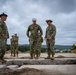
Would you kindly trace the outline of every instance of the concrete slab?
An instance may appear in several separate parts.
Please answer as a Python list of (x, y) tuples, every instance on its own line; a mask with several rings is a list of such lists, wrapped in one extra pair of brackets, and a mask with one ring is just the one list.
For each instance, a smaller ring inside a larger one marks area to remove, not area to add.
[(15, 59), (9, 60), (5, 63), (8, 65), (59, 65), (64, 64), (62, 65), (67, 64), (65, 65), (70, 64), (76, 64), (76, 59), (74, 58), (55, 58), (55, 60), (47, 59)]
[(0, 65), (0, 68), (6, 68), (8, 66), (4, 65)]
[[(20, 52), (19, 57), (14, 57), (10, 55), (12, 54), (5, 54), (5, 58), (7, 59), (11, 59), (9, 58), (14, 59), (29, 59), (30, 58), (30, 54), (28, 53), (21, 53)], [(56, 59), (58, 56), (58, 59), (60, 55), (61, 56), (68, 58), (76, 58), (76, 53), (56, 53), (55, 55)], [(41, 53), (39, 60), (40, 59), (47, 57), (47, 53)]]
[(7, 66), (7, 68), (14, 69), (20, 67), (17, 65), (11, 65)]

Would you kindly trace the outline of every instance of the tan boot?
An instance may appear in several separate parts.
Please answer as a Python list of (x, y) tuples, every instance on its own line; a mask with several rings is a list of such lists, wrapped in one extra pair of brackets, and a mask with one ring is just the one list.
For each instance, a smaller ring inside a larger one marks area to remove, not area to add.
[(1, 59), (0, 57), (0, 62), (4, 62), (4, 63), (8, 61), (4, 60), (3, 56)]
[(31, 54), (31, 59), (33, 59), (33, 54)]
[(4, 60), (4, 57), (2, 57), (1, 59), (3, 63), (4, 61), (4, 63), (8, 61)]
[(54, 57), (51, 57), (51, 60), (54, 60)]
[(39, 57), (38, 53), (37, 55), (36, 53), (36, 59), (40, 58)]
[(52, 55), (51, 60), (54, 60), (54, 55)]

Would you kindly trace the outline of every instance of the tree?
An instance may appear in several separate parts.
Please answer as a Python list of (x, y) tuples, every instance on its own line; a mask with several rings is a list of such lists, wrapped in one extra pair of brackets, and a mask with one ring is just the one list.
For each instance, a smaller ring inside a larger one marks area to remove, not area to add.
[(73, 43), (72, 49), (76, 49), (76, 42), (74, 45)]

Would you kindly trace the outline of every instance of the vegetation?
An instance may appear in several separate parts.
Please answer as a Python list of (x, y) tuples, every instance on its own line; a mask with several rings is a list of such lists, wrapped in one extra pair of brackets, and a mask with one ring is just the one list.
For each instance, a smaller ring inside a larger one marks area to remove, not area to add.
[(25, 52), (26, 52), (30, 50), (30, 48), (27, 44), (26, 46), (24, 45), (20, 45), (18, 49), (20, 50), (18, 51)]
[(76, 49), (76, 42), (74, 45), (73, 43), (72, 49)]
[[(29, 45), (19, 45), (18, 50), (22, 52), (26, 52), (30, 51), (30, 49)], [(46, 48), (41, 48), (41, 52), (43, 53), (46, 52)], [(7, 45), (7, 50), (10, 50), (10, 45)]]
[[(73, 44), (73, 46), (63, 46), (63, 45), (55, 45), (55, 51), (57, 53), (57, 52), (59, 53), (59, 52), (62, 52), (63, 53), (71, 52), (71, 50), (76, 49), (76, 44)], [(18, 50), (22, 52), (29, 52), (30, 51), (30, 46), (28, 44), (25, 44), (25, 45), (20, 45), (18, 46)], [(47, 52), (47, 48), (46, 48), (46, 45), (42, 45), (41, 51), (42, 53)], [(7, 45), (7, 50), (10, 50), (10, 45), (9, 44)], [(70, 50), (70, 49), (72, 49)]]
[(71, 51), (72, 53), (76, 53), (76, 43), (74, 44), (73, 45)]

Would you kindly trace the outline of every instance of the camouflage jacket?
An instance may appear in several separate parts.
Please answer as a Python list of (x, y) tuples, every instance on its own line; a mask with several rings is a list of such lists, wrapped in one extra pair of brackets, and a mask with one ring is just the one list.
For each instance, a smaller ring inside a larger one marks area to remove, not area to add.
[[(9, 38), (9, 35), (7, 27), (5, 22), (1, 20), (0, 21), (0, 39), (4, 38), (5, 39)], [(4, 36), (3, 37), (3, 35), (4, 35)]]
[[(38, 36), (39, 31), (42, 36), (43, 34), (43, 32), (41, 28), (38, 24), (34, 25), (32, 24), (28, 27), (26, 35), (29, 37), (34, 38), (34, 37), (38, 37)], [(29, 33), (30, 31), (30, 35)]]
[(45, 38), (48, 39), (51, 37), (54, 41), (56, 33), (56, 27), (52, 24), (46, 28), (46, 31)]
[(14, 36), (13, 39), (14, 44), (18, 44), (19, 37), (18, 36)]
[(41, 37), (37, 39), (38, 44), (39, 43), (43, 43), (43, 37)]
[(10, 42), (12, 46), (13, 41), (11, 37)]

